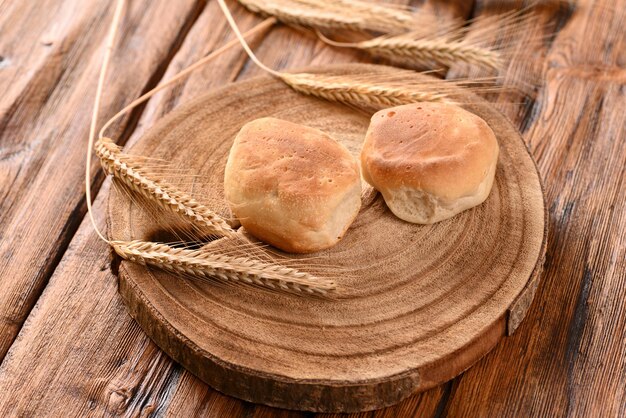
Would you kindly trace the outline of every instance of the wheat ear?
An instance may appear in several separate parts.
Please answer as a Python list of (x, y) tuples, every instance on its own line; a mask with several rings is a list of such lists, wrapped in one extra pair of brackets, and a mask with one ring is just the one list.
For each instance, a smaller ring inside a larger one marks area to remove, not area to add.
[(280, 77), (287, 84), (296, 91), (300, 93), (314, 96), (328, 100), (358, 106), (364, 106), (376, 108), (394, 106), (416, 102), (433, 101), (442, 101), (453, 102), (449, 97), (450, 87), (446, 81), (435, 82), (430, 80), (426, 83), (412, 84), (395, 83), (386, 81), (386, 76), (381, 74), (378, 80), (376, 78), (360, 77), (356, 75), (342, 76), (334, 76), (321, 74), (299, 73), (290, 74), (282, 73)]
[(133, 157), (123, 153), (119, 147), (109, 138), (100, 138), (96, 144), (95, 149), (103, 167), (107, 173), (111, 174), (132, 190), (137, 192), (171, 212), (189, 222), (201, 230), (211, 234), (228, 237), (233, 237), (236, 233), (224, 219), (188, 195), (157, 179), (152, 178), (141, 168), (142, 164)]
[(204, 279), (211, 279), (226, 283), (251, 285), (271, 290), (284, 291), (301, 294), (326, 296), (337, 288), (332, 280), (318, 278), (310, 274), (277, 264), (267, 263), (242, 257), (235, 257), (217, 254), (201, 250), (193, 250), (171, 247), (165, 244), (142, 241), (112, 241), (111, 244), (118, 255), (127, 260), (145, 265), (152, 266), (174, 273)]
[(411, 11), (384, 5), (378, 5), (368, 2), (357, 0), (239, 0), (240, 3), (251, 11), (259, 14), (273, 16), (284, 23), (294, 25), (328, 29), (345, 29), (357, 31), (373, 31), (387, 33), (400, 33), (405, 32), (413, 28), (417, 18)]
[(461, 62), (499, 70), (503, 65), (503, 61), (499, 52), (491, 49), (473, 45), (464, 41), (449, 41), (441, 39), (410, 39), (402, 36), (400, 37), (382, 37), (362, 42), (356, 43), (355, 47), (371, 54), (392, 59), (404, 59), (419, 62), (427, 62), (431, 61), (448, 66)]

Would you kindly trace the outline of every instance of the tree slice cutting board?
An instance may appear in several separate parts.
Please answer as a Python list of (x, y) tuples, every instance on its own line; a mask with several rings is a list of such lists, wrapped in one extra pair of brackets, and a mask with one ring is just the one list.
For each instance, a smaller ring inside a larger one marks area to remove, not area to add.
[[(386, 207), (382, 198), (374, 192), (365, 193), (362, 210), (343, 240), (333, 248), (316, 254), (310, 262), (333, 267), (342, 298), (334, 300), (314, 299), (239, 287), (220, 286), (191, 278), (182, 278), (124, 261), (119, 268), (119, 290), (132, 316), (165, 352), (215, 389), (238, 398), (283, 408), (325, 412), (345, 412), (371, 410), (394, 404), (414, 393), (436, 386), (458, 375), (491, 350), (502, 337), (513, 332), (523, 318), (534, 295), (545, 252), (546, 219), (542, 189), (536, 167), (518, 132), (502, 114), (480, 99), (468, 96), (466, 108), (485, 119), (499, 139), (500, 153), (495, 184), (485, 204), (433, 225), (417, 225), (400, 221)], [(268, 76), (229, 85), (180, 107), (159, 122), (128, 151), (137, 154), (164, 159), (199, 176), (188, 190), (220, 211), (227, 210), (223, 200), (223, 173), (229, 149), (240, 127), (253, 119), (270, 116), (311, 126), (327, 132), (358, 155), (371, 115), (346, 106), (300, 95)], [(108, 219), (111, 237), (118, 239), (167, 239), (152, 215), (115, 187), (110, 194)], [(336, 73), (367, 70), (391, 71), (388, 67), (356, 65), (330, 66), (318, 71)], [(228, 245), (223, 239), (209, 245)]]

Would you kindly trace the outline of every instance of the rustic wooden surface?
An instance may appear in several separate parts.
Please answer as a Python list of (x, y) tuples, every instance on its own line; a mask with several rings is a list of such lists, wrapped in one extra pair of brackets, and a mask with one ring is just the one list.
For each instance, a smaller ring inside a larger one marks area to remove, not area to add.
[[(84, 143), (111, 5), (101, 0), (20, 2), (0, 1), (0, 242), (0, 416), (166, 415), (175, 416), (300, 416), (304, 415), (253, 405), (217, 393), (176, 364), (151, 343), (126, 311), (117, 292), (116, 266), (86, 220), (82, 180)], [(516, 333), (460, 377), (387, 409), (362, 416), (539, 416), (626, 416), (626, 186), (625, 105), (626, 63), (624, 0), (580, 1), (574, 9), (563, 2), (539, 7), (544, 18), (556, 22), (555, 32), (536, 52), (537, 66), (545, 80), (534, 101), (502, 108), (522, 130), (544, 180), (550, 214), (547, 262), (529, 313)], [(136, 1), (129, 2), (112, 63), (101, 117), (102, 121), (144, 90), (232, 38), (214, 1)], [(179, 103), (226, 82), (260, 74), (238, 50), (233, 50), (180, 86), (159, 95), (120, 124), (113, 134), (123, 142), (135, 140), (147, 126)], [(336, 62), (367, 61), (363, 55), (329, 49), (304, 34), (279, 26), (253, 42), (263, 62), (277, 68)], [(523, 4), (519, 1), (460, 1), (427, 0), (416, 5), (435, 10), (440, 18), (476, 16)], [(243, 29), (260, 20), (230, 3)], [(103, 225), (105, 182), (95, 204), (98, 221)], [(93, 181), (97, 189), (104, 178), (94, 164)]]
[[(188, 370), (223, 393), (258, 403), (298, 410), (342, 412), (373, 410), (397, 403), (411, 394), (440, 385), (461, 373), (494, 347), (510, 328), (524, 316), (532, 298), (521, 297), (522, 303), (515, 302), (542, 269), (546, 241), (544, 199), (537, 170), (519, 133), (503, 115), (477, 97), (466, 93), (466, 108), (482, 117), (495, 132), (501, 150), (494, 185), (488, 199), (481, 205), (444, 222), (426, 226), (402, 222), (388, 210), (381, 196), (369, 189), (358, 217), (339, 244), (316, 254), (317, 260), (306, 256), (306, 263), (334, 267), (333, 277), (341, 288), (341, 297), (334, 300), (261, 292), (256, 289), (222, 286), (197, 280), (184, 280), (123, 260), (119, 269), (119, 290), (130, 312), (150, 338)], [(270, 116), (317, 128), (334, 137), (358, 158), (371, 115), (346, 106), (301, 95), (269, 76), (261, 76), (209, 92), (169, 113), (126, 152), (168, 160), (174, 167), (186, 167), (200, 178), (193, 185), (181, 186), (210, 202), (224, 202), (223, 180), (226, 160), (236, 134), (247, 121)], [(155, 221), (153, 213), (129, 198), (126, 191), (115, 187), (109, 198), (107, 223), (111, 238), (129, 241), (171, 235), (166, 223)], [(389, 67), (358, 64), (320, 66), (329, 74), (395, 71)], [(232, 248), (231, 239), (215, 240), (209, 245), (218, 249)]]

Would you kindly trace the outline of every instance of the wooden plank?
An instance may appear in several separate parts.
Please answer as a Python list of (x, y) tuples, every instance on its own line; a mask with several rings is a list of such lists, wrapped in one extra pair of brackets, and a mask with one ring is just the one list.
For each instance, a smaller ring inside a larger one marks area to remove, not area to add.
[[(0, 416), (83, 416), (89, 414), (121, 415), (128, 411), (138, 410), (150, 412), (170, 395), (168, 384), (180, 377), (180, 369), (146, 339), (137, 325), (128, 319), (128, 315), (117, 294), (117, 280), (111, 271), (111, 257), (107, 244), (97, 239), (89, 223), (85, 220), (16, 341), (0, 366)], [(100, 198), (95, 210), (100, 227), (105, 227), (101, 214), (105, 211)], [(106, 354), (113, 350), (118, 354), (114, 359)], [(56, 324), (65, 324), (62, 331)]]
[(545, 272), (528, 315), (514, 336), (506, 340), (482, 361), (454, 382), (451, 398), (443, 410), (451, 416), (515, 416), (623, 416), (626, 411), (626, 381), (625, 368), (626, 312), (623, 301), (626, 289), (626, 193), (624, 168), (626, 164), (624, 86), (626, 82), (626, 70), (623, 65), (625, 47), (624, 30), (626, 2), (581, 2), (557, 36), (546, 59), (545, 84), (538, 101), (529, 111), (526, 139), (536, 158), (543, 177), (550, 209), (550, 238)]
[[(0, 100), (0, 228), (0, 310), (0, 361), (5, 354), (42, 291), (85, 213), (83, 184), (84, 168), (84, 152), (97, 76), (102, 58), (102, 52), (113, 9), (109, 3), (96, 0), (81, 2), (48, 0), (37, 2), (14, 2), (4, 5), (0, 17), (0, 56), (0, 91), (4, 92)], [(149, 3), (133, 2), (127, 8), (107, 81), (108, 88), (101, 112), (101, 123), (130, 98), (134, 97), (160, 77), (172, 52), (197, 15), (201, 4), (192, 0), (176, 2), (161, 0)], [(116, 133), (123, 138), (126, 127), (132, 126), (132, 118), (126, 118), (117, 128)], [(95, 189), (102, 182), (101, 170), (94, 164)], [(136, 59), (140, 50), (142, 59)]]
[[(111, 271), (111, 253), (106, 244), (96, 239), (89, 222), (83, 222), (71, 245), (20, 335), (0, 367), (0, 416), (19, 415), (79, 416), (88, 414), (101, 415), (142, 415), (160, 411), (168, 402), (179, 380), (187, 383), (189, 376), (150, 341), (128, 314), (117, 293), (117, 278)], [(203, 33), (202, 43), (186, 44), (170, 67), (168, 75), (179, 71), (182, 57), (193, 56), (186, 61), (195, 61), (207, 51), (220, 46), (230, 33), (221, 18), (216, 4), (203, 10), (192, 30)], [(214, 73), (209, 69), (199, 81), (211, 80), (216, 85), (226, 82), (236, 76), (245, 61), (239, 49), (225, 54), (215, 63), (221, 67), (220, 73)], [(158, 102), (162, 105), (148, 107), (137, 132), (174, 105), (176, 101), (164, 93)], [(100, 215), (105, 213), (105, 201), (109, 186), (108, 181), (99, 194), (95, 209), (101, 228), (106, 228)], [(187, 93), (191, 97), (200, 84), (186, 83)], [(136, 96), (138, 92), (119, 101), (116, 110)], [(252, 15), (245, 13), (249, 25), (259, 20)], [(27, 396), (11, 396), (12, 391), (20, 391)], [(205, 50), (197, 51), (198, 45), (204, 45)], [(28, 371), (28, 377), (19, 375)], [(87, 106), (86, 114), (92, 112)], [(40, 355), (50, 351), (50, 355)]]
[[(167, 407), (172, 394), (176, 394), (177, 403), (172, 403), (172, 410), (176, 411), (176, 405), (184, 406), (184, 410), (238, 413), (251, 408), (240, 402), (217, 394), (175, 365), (151, 344), (127, 315), (117, 296), (115, 278), (107, 272), (106, 248), (94, 238), (87, 223), (81, 229), (50, 284), (50, 288), (45, 294), (19, 339), (0, 369), (0, 384), (4, 414), (17, 413), (24, 415), (46, 412), (51, 415), (79, 415), (87, 412), (117, 414), (160, 411)], [(437, 407), (439, 395), (447, 392), (436, 389), (428, 393), (435, 399), (393, 409), (422, 411)], [(205, 30), (218, 40), (226, 32), (214, 30), (214, 18), (219, 16), (214, 7), (207, 15)], [(209, 80), (219, 84), (219, 73), (208, 70), (203, 77), (197, 77), (198, 85)], [(222, 57), (225, 67), (232, 66), (231, 74), (238, 73), (236, 65), (226, 57)], [(171, 99), (162, 99), (164, 112), (172, 103)], [(192, 96), (195, 87), (190, 83), (185, 83)], [(281, 29), (276, 38), (281, 39), (280, 33), (292, 33), (287, 29)], [(95, 209), (100, 214), (103, 210), (101, 201)], [(194, 42), (187, 45), (192, 50), (199, 44)], [(195, 403), (189, 401), (189, 393), (194, 394)], [(189, 53), (191, 62), (199, 56)], [(291, 47), (298, 48), (295, 36)], [(139, 125), (144, 126), (150, 124), (149, 119)], [(54, 351), (54, 356), (41, 354)], [(21, 374), (28, 371), (28, 379)], [(94, 272), (93, 266), (97, 266), (99, 271)], [(21, 393), (20, 398), (11, 393)]]

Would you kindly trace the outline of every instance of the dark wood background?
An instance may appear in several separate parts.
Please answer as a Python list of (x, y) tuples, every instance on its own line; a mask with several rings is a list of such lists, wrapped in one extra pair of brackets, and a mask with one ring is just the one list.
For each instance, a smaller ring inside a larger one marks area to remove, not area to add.
[[(173, 362), (150, 341), (128, 315), (117, 292), (116, 263), (106, 245), (98, 240), (87, 218), (83, 186), (85, 146), (93, 98), (106, 35), (113, 10), (112, 2), (100, 0), (0, 0), (0, 416), (290, 416), (311, 416), (250, 404), (217, 393)], [(544, 1), (537, 9), (555, 32), (535, 53), (544, 82), (533, 101), (501, 108), (522, 130), (544, 180), (550, 214), (548, 252), (545, 269), (529, 314), (518, 330), (467, 372), (446, 384), (410, 398), (395, 407), (356, 416), (626, 416), (626, 96), (626, 0), (583, 1), (576, 3)], [(233, 37), (214, 1), (182, 0), (129, 0), (112, 60), (101, 113), (101, 123), (134, 98)], [(225, 83), (261, 74), (236, 47), (179, 85), (151, 99), (148, 104), (129, 115), (111, 134), (121, 143), (135, 141), (148, 126), (179, 103)], [(276, 69), (334, 62), (369, 62), (367, 57), (350, 51), (330, 49), (306, 34), (278, 25), (252, 42), (262, 61)], [(466, 18), (522, 7), (522, 1), (423, 0), (411, 4), (435, 12), (439, 19)], [(95, 206), (98, 222), (104, 227), (104, 206), (109, 184), (96, 163), (91, 174), (97, 195)], [(261, 20), (230, 1), (229, 5), (243, 30)]]

